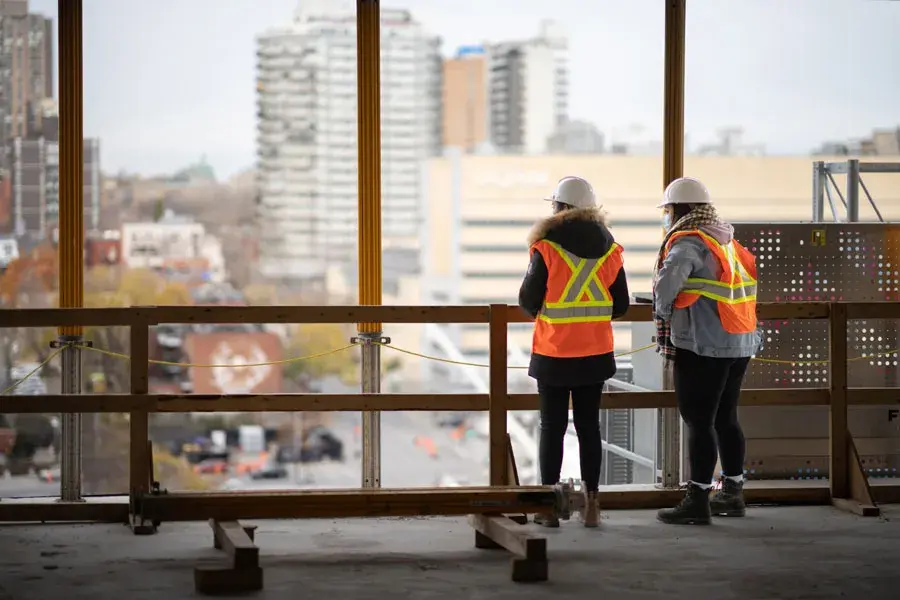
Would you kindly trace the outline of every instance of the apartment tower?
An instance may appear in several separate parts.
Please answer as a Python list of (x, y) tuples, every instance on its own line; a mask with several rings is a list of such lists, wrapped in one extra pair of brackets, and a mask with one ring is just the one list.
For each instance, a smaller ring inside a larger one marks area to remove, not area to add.
[[(355, 269), (357, 236), (357, 152), (356, 27), (353, 3), (304, 2), (290, 25), (268, 31), (258, 37), (258, 221), (260, 228), (260, 274), (291, 286), (321, 283), (328, 267), (345, 266), (349, 272)], [(381, 53), (382, 107), (382, 232), (385, 248), (405, 250), (417, 255), (422, 219), (420, 182), (423, 159), (441, 152), (441, 61), (438, 38), (426, 32), (407, 10), (383, 9)], [(415, 267), (419, 260), (406, 260)]]
[(493, 145), (502, 153), (542, 154), (548, 151), (548, 140), (568, 119), (568, 42), (560, 25), (551, 21), (542, 21), (539, 36), (531, 39), (488, 45), (490, 102), (490, 135)]

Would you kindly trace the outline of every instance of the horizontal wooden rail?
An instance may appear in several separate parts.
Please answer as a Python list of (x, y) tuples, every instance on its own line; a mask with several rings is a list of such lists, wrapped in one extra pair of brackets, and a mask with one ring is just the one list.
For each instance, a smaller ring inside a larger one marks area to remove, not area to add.
[[(757, 311), (759, 320), (828, 319), (830, 310), (828, 303), (759, 303)], [(632, 304), (626, 313), (617, 321), (624, 322), (646, 322), (652, 320), (652, 307), (648, 304)], [(533, 320), (517, 306), (511, 304), (508, 308), (507, 320), (511, 323), (518, 323), (529, 322)], [(900, 318), (900, 305), (894, 310), (896, 318)], [(894, 303), (882, 303), (890, 305)]]
[(875, 405), (890, 406), (895, 406), (900, 405), (900, 389), (896, 388), (849, 388), (847, 391), (847, 401), (848, 405), (859, 406), (871, 406)]
[(17, 327), (56, 327), (62, 325), (103, 326), (121, 326), (193, 323), (214, 324), (258, 323), (337, 323), (377, 322), (394, 323), (488, 323), (489, 309), (485, 306), (151, 306), (153, 307), (49, 309), (0, 309), (0, 328)]
[(847, 316), (848, 320), (872, 319), (900, 319), (900, 303), (896, 302), (848, 302), (840, 304), (845, 304), (847, 308)]
[[(485, 306), (149, 306), (143, 307), (16, 309), (0, 309), (0, 328), (23, 327), (51, 327), (80, 325), (85, 327), (147, 325), (184, 323), (336, 323), (378, 322), (393, 323), (489, 323), (489, 308)], [(759, 319), (827, 319), (829, 314), (829, 305), (825, 303), (760, 303), (758, 309)], [(896, 303), (883, 303), (848, 304), (850, 319), (879, 318), (900, 318), (900, 306)], [(633, 304), (620, 321), (642, 322), (651, 320), (651, 307), (646, 304)], [(516, 306), (509, 305), (507, 318), (509, 322), (528, 322), (532, 320)]]
[[(305, 412), (424, 411), (488, 411), (490, 402), (488, 394), (279, 394), (257, 395), (159, 395), (103, 394), (74, 396), (73, 395), (0, 396), (0, 413), (113, 413), (136, 412), (159, 413), (216, 412)], [(741, 406), (828, 406), (829, 390), (825, 388), (796, 389), (748, 389), (741, 393)], [(603, 409), (650, 409), (676, 407), (673, 391), (629, 392), (614, 391), (603, 395)], [(884, 394), (852, 389), (850, 404), (857, 406), (872, 405), (899, 405), (898, 390), (884, 390)], [(507, 394), (507, 410), (537, 410), (539, 406), (538, 394)]]

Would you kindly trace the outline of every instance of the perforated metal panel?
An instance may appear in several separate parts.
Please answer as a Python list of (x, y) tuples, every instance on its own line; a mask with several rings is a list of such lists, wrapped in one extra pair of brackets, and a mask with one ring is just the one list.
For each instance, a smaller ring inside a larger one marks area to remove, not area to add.
[[(756, 256), (759, 270), (758, 300), (769, 302), (858, 301), (900, 301), (900, 225), (868, 224), (791, 224), (735, 224), (735, 237)], [(757, 477), (824, 477), (827, 473), (828, 409), (816, 407), (777, 408), (749, 407), (741, 410), (748, 441), (748, 467)], [(828, 361), (828, 322), (795, 320), (762, 322), (763, 346), (745, 381), (745, 388), (787, 388), (826, 387), (829, 383), (829, 364), (799, 364), (805, 361)], [(848, 326), (849, 382), (850, 387), (897, 387), (900, 373), (898, 322), (893, 320), (852, 321)], [(895, 475), (900, 464), (900, 427), (887, 419), (887, 408), (851, 408), (850, 426), (864, 460), (872, 475)]]

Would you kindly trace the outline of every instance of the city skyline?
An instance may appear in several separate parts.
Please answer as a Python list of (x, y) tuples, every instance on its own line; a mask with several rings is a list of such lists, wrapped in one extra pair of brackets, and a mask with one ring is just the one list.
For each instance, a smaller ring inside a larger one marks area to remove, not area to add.
[[(695, 144), (712, 141), (718, 128), (735, 125), (745, 127), (748, 142), (764, 144), (770, 154), (806, 154), (823, 142), (865, 136), (874, 128), (895, 126), (899, 120), (896, 108), (900, 80), (889, 75), (900, 71), (900, 7), (895, 3), (810, 0), (753, 2), (691, 0), (688, 10), (686, 130)], [(255, 44), (257, 35), (290, 19), (297, 7), (297, 0), (271, 0), (264, 3), (235, 0), (228, 3), (159, 1), (153, 4), (93, 0), (84, 4), (85, 60), (85, 136), (103, 139), (103, 163), (111, 173), (122, 169), (148, 175), (172, 171), (206, 154), (221, 178), (255, 166)], [(648, 137), (661, 136), (663, 32), (663, 1), (576, 3), (560, 0), (550, 12), (544, 4), (532, 7), (508, 0), (454, 7), (432, 0), (387, 3), (385, 7), (409, 9), (426, 28), (443, 38), (443, 55), (451, 55), (457, 46), (533, 37), (542, 18), (555, 18), (568, 30), (571, 60), (571, 118), (594, 122), (612, 143), (633, 124), (642, 125)], [(56, 19), (56, 0), (30, 0), (31, 10)]]

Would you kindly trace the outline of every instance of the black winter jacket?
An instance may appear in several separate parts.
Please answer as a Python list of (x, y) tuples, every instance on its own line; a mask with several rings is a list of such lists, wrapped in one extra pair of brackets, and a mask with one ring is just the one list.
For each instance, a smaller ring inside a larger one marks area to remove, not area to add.
[[(582, 258), (600, 258), (608, 252), (615, 239), (606, 227), (603, 213), (598, 209), (569, 209), (536, 223), (528, 238), (529, 247), (539, 240), (544, 239), (558, 244), (568, 251)], [(529, 369), (529, 375), (545, 385), (568, 387), (575, 387), (600, 383), (612, 377), (616, 371), (614, 353), (574, 358), (558, 358), (532, 353)], [(545, 301), (548, 271), (544, 258), (538, 250), (532, 254), (527, 272), (519, 292), (519, 306), (533, 318), (537, 316)], [(630, 301), (625, 272), (623, 267), (609, 289), (613, 302), (613, 318), (617, 319), (627, 312)]]

